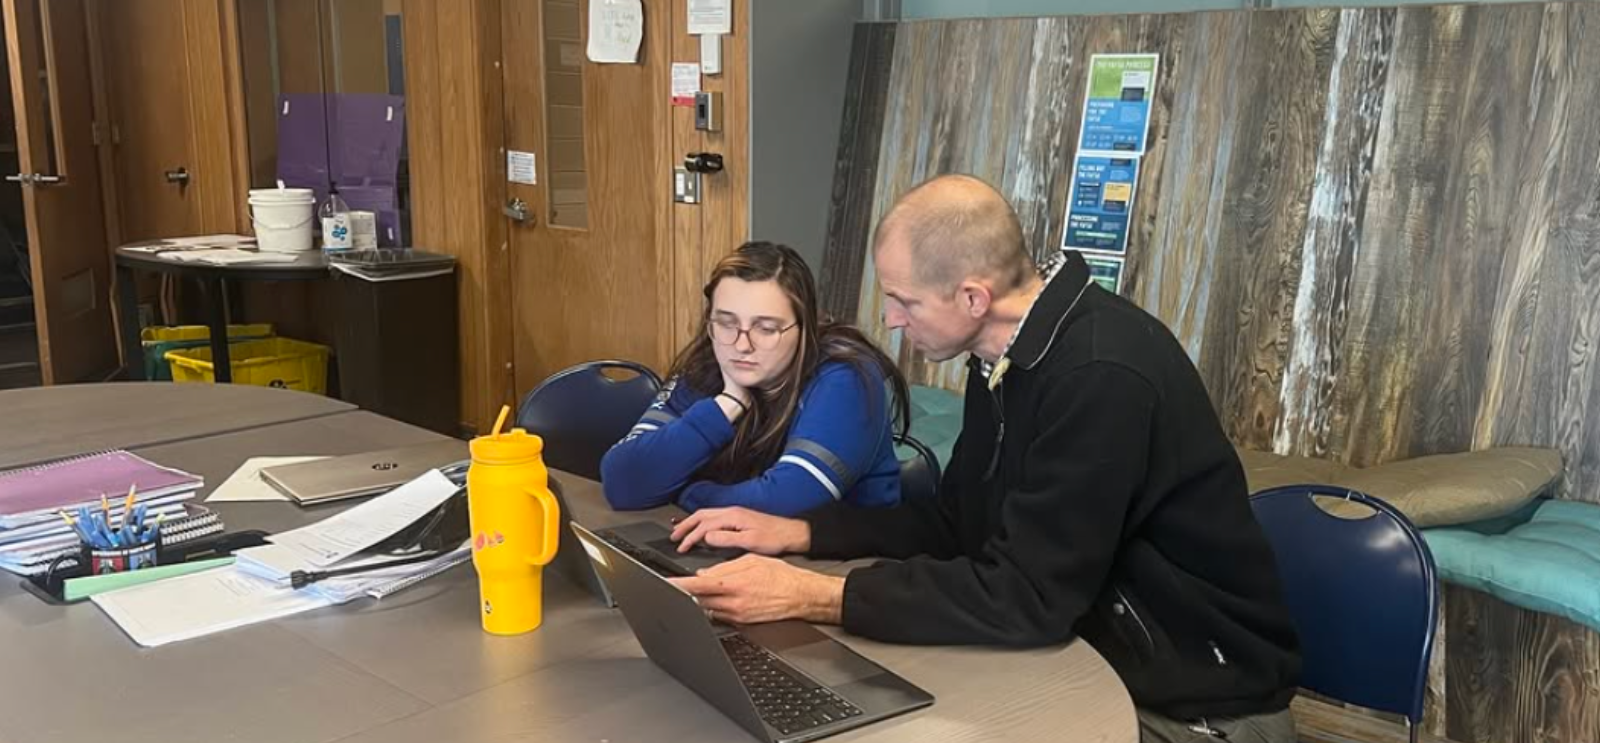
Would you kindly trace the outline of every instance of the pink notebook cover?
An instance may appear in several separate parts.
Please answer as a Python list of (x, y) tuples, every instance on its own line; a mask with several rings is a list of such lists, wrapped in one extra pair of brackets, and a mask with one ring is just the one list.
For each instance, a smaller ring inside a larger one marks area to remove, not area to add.
[(151, 498), (188, 489), (198, 489), (204, 481), (195, 475), (157, 465), (129, 452), (109, 451), (12, 471), (0, 473), (0, 526), (15, 526), (19, 518), (99, 502), (102, 494), (112, 499), (125, 498), (130, 486), (136, 486), (139, 496)]

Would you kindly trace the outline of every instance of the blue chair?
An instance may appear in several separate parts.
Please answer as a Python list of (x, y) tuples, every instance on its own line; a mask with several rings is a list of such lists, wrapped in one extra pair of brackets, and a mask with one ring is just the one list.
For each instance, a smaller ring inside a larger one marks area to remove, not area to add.
[(528, 393), (520, 403), (515, 425), (544, 439), (544, 461), (547, 466), (594, 480), (599, 480), (601, 458), (614, 444), (625, 436), (652, 402), (661, 388), (661, 379), (649, 368), (634, 362), (614, 360), (602, 360), (577, 365), (554, 374)]
[(937, 497), (941, 476), (940, 466), (936, 456), (925, 444), (907, 434), (894, 434), (894, 445), (912, 450), (912, 456), (906, 459), (900, 460), (900, 476), (902, 497), (906, 500)]
[[(1366, 708), (1405, 716), (1413, 743), (1419, 738), (1427, 673), (1437, 620), (1438, 594), (1434, 563), (1425, 541), (1408, 519), (1382, 500), (1357, 492), (1317, 485), (1294, 485), (1265, 490), (1251, 497), (1251, 505), (1275, 552), (1288, 607), (1301, 641), (1303, 660), (1302, 688)], [(1374, 513), (1350, 520), (1325, 512), (1313, 501), (1314, 496), (1332, 497), (1364, 505)]]

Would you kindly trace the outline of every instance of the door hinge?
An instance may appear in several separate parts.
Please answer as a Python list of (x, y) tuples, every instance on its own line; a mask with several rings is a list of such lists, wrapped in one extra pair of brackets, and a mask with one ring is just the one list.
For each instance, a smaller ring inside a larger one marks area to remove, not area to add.
[(102, 124), (97, 121), (91, 123), (92, 144), (97, 147), (101, 146), (103, 143), (103, 135)]

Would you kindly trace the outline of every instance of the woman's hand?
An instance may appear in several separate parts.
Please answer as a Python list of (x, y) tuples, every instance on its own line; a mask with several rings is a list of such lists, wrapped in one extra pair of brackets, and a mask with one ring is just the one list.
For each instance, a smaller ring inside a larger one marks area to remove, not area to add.
[(721, 393), (716, 396), (715, 401), (730, 423), (734, 423), (748, 411), (752, 396), (749, 390), (739, 385), (729, 377), (725, 369), (722, 373), (724, 387)]

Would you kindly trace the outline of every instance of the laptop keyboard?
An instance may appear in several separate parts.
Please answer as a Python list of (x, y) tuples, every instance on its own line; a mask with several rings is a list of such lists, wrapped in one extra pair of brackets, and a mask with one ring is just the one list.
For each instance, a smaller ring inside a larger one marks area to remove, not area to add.
[(611, 532), (601, 531), (596, 534), (618, 550), (631, 557), (660, 575), (668, 577), (684, 577), (690, 574), (679, 566), (662, 559), (654, 550), (637, 547), (630, 541)]
[(764, 721), (785, 736), (861, 715), (863, 711), (838, 695), (788, 670), (787, 665), (772, 652), (753, 643), (740, 635), (734, 634), (720, 638), (726, 652), (737, 671)]

